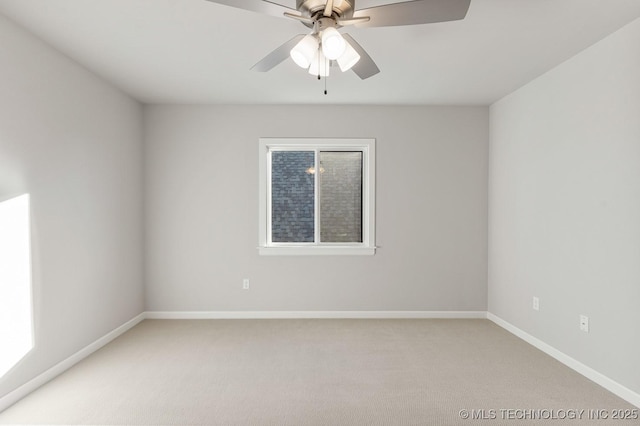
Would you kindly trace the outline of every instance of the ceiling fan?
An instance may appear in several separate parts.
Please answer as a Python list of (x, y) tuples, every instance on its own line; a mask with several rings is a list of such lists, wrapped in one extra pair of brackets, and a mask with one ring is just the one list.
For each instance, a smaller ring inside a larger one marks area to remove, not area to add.
[(348, 34), (338, 32), (340, 28), (352, 25), (359, 27), (376, 27), (424, 24), (460, 20), (466, 16), (471, 0), (421, 0), (405, 1), (381, 5), (364, 9), (356, 9), (356, 0), (296, 0), (296, 10), (269, 0), (208, 0), (220, 4), (274, 16), (291, 18), (297, 20), (312, 30), (310, 33), (297, 35), (277, 48), (253, 66), (252, 70), (263, 72), (269, 71), (290, 56), (297, 65), (308, 70), (313, 75), (327, 77), (332, 64), (337, 63), (342, 72), (352, 69), (362, 80), (377, 74), (380, 70), (372, 59), (360, 45)]

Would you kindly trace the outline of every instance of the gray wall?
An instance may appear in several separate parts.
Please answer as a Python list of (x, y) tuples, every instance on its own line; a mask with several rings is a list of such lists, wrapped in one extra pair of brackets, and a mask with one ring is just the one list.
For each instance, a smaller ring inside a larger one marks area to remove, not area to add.
[[(488, 107), (484, 107), (266, 106), (145, 106), (146, 284), (147, 309), (173, 311), (232, 310), (486, 310)], [(258, 256), (258, 138), (263, 137), (371, 137), (377, 139), (377, 255), (369, 256), (335, 257), (331, 256), (269, 257)], [(241, 279), (251, 278), (251, 290), (241, 290)]]
[[(495, 104), (491, 108), (489, 260), (489, 311), (568, 355), (636, 392), (640, 392), (640, 308), (640, 71), (640, 19), (632, 23)], [(590, 316), (591, 331), (587, 334), (579, 330), (579, 314)], [(532, 311), (532, 296), (540, 297), (540, 312)]]
[(0, 16), (0, 201), (25, 193), (31, 194), (35, 347), (16, 367), (0, 379), (0, 397), (78, 351), (143, 311), (141, 212), (141, 147), (142, 113), (141, 106)]

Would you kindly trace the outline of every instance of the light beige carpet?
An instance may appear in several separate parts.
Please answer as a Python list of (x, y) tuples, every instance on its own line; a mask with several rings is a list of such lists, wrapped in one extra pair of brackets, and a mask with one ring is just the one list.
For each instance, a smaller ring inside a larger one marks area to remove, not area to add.
[[(640, 421), (589, 421), (590, 410), (637, 409), (487, 320), (146, 320), (49, 383), (0, 414), (0, 424), (205, 425), (435, 425), (596, 424), (637, 425)], [(543, 420), (517, 420), (538, 415)]]

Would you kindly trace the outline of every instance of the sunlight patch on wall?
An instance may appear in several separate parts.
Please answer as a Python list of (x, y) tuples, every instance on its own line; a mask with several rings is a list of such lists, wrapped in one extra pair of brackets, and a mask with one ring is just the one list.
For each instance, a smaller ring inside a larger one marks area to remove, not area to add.
[(0, 349), (0, 378), (21, 360), (33, 347), (34, 342), (33, 331), (30, 226), (30, 196), (26, 194), (0, 203)]

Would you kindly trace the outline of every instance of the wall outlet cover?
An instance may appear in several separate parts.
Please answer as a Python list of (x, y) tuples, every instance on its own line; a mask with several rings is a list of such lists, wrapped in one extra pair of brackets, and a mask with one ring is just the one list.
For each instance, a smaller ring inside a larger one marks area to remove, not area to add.
[(589, 332), (589, 317), (584, 315), (580, 315), (580, 330), (585, 332)]

